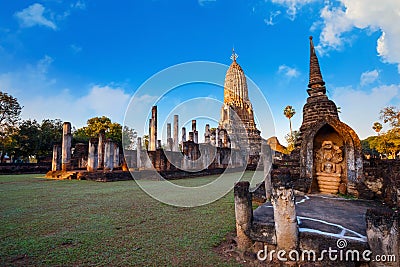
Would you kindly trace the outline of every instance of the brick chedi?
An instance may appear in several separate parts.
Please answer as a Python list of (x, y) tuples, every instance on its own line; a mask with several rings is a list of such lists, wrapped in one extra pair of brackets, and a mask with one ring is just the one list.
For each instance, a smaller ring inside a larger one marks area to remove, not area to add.
[(338, 192), (358, 195), (357, 186), (363, 179), (363, 172), (361, 146), (360, 141), (355, 131), (339, 119), (337, 107), (334, 102), (327, 97), (325, 83), (322, 76), (317, 56), (314, 47), (312, 37), (310, 37), (310, 65), (309, 82), (307, 91), (308, 95), (307, 102), (303, 108), (303, 119), (294, 155), (298, 153), (300, 162), (300, 179), (307, 181), (309, 192), (313, 192), (330, 193), (334, 194)]
[(248, 96), (248, 91), (246, 77), (243, 70), (236, 60), (237, 56), (233, 50), (232, 61), (233, 61), (226, 74), (224, 86), (224, 103), (221, 109), (221, 117), (218, 128), (220, 132), (226, 132), (228, 135), (228, 145), (232, 148), (246, 150), (250, 157), (249, 162), (250, 164), (253, 157), (258, 157), (261, 150), (261, 139), (260, 132), (257, 128), (254, 119), (253, 108)]

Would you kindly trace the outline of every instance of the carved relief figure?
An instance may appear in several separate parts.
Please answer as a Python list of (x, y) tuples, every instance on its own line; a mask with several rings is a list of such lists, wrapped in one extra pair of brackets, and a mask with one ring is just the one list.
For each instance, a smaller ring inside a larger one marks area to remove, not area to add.
[(319, 188), (320, 192), (325, 193), (336, 194), (338, 191), (341, 179), (341, 175), (342, 171), (341, 163), (343, 160), (343, 153), (339, 146), (333, 144), (333, 142), (329, 140), (323, 141), (323, 142), (321, 147), (316, 154), (316, 171)]

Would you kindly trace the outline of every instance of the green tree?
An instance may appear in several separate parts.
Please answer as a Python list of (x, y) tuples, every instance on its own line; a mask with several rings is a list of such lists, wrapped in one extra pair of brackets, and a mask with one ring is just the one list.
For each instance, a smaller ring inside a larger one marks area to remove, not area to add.
[(377, 122), (374, 122), (372, 129), (379, 135), (379, 134), (383, 127), (381, 123)]
[(0, 162), (3, 162), (5, 155), (8, 154), (10, 155), (13, 150), (14, 142), (12, 138), (13, 135), (17, 129), (18, 123), (20, 120), (20, 115), (22, 108), (17, 99), (10, 95), (1, 91), (0, 92)]
[(59, 119), (52, 120), (50, 119), (43, 119), (42, 122), (40, 126), (39, 145), (39, 149), (36, 156), (37, 156), (38, 160), (46, 158), (51, 156), (52, 155), (53, 145), (60, 142), (62, 138), (62, 132), (63, 122)]
[(15, 131), (12, 137), (13, 139), (13, 155), (16, 159), (21, 158), (28, 162), (29, 157), (34, 157), (38, 154), (40, 147), (40, 134), (41, 136), (40, 126), (36, 120), (26, 120), (21, 122), (19, 126), (17, 131)]
[(133, 150), (137, 148), (137, 133), (134, 129), (127, 127), (129, 126), (124, 126), (123, 129), (123, 141), (122, 139), (124, 149)]
[(295, 109), (291, 106), (289, 105), (285, 107), (283, 114), (284, 114), (286, 118), (288, 118), (290, 126), (290, 136), (292, 136), (293, 135), (291, 119), (296, 113)]
[(89, 138), (97, 138), (101, 130), (105, 132), (105, 137), (113, 140), (121, 145), (122, 143), (122, 126), (118, 123), (114, 123), (107, 117), (103, 116), (101, 117), (96, 117), (92, 118), (87, 121), (87, 126), (74, 130), (73, 135), (74, 143), (79, 142), (88, 142)]
[(286, 135), (285, 138), (287, 142), (288, 146), (286, 148), (284, 152), (285, 154), (289, 154), (294, 150), (295, 144), (300, 134), (300, 132), (298, 131), (293, 131), (293, 132)]
[(391, 106), (389, 107), (387, 107), (380, 111), (380, 118), (383, 119), (384, 123), (389, 123), (392, 128), (400, 128), (400, 111), (398, 108)]

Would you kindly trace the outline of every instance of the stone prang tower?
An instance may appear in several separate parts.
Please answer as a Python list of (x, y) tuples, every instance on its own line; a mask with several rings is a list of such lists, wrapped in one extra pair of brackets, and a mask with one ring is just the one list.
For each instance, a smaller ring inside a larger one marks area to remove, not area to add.
[[(261, 148), (261, 139), (260, 132), (257, 128), (255, 123), (252, 105), (249, 99), (246, 77), (243, 70), (236, 60), (237, 56), (233, 50), (232, 57), (231, 55), (232, 62), (226, 74), (224, 86), (224, 103), (221, 109), (221, 117), (218, 129), (220, 134), (218, 135), (222, 136), (226, 133), (228, 136), (226, 145), (236, 149), (246, 150), (249, 156), (248, 163), (257, 163)], [(224, 146), (224, 142), (222, 142), (222, 146)]]

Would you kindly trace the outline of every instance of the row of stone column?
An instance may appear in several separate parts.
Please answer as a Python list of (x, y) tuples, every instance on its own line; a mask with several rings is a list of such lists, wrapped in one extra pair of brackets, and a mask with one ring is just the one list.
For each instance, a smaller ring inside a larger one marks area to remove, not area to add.
[[(111, 170), (119, 166), (119, 145), (111, 140), (106, 140), (104, 131), (100, 131), (99, 138), (91, 138), (89, 141), (88, 154), (88, 158), (87, 171), (94, 171), (101, 168), (107, 170)], [(71, 147), (72, 143), (71, 122), (64, 122), (63, 126), (62, 145), (56, 144), (53, 147), (52, 171), (68, 171), (72, 169), (71, 162)]]
[[(112, 170), (115, 168), (119, 167), (120, 163), (119, 156), (119, 147), (118, 143), (112, 141), (112, 140), (108, 139), (104, 141), (103, 140), (100, 135), (98, 139), (96, 138), (91, 138), (89, 141), (88, 160), (87, 171), (92, 172), (102, 168), (102, 169), (107, 170)], [(103, 149), (104, 146), (104, 151)]]
[[(228, 136), (226, 131), (220, 131), (215, 129), (211, 130), (209, 124), (206, 124), (205, 129), (204, 139), (204, 143), (210, 144), (214, 146), (221, 147), (228, 147), (229, 143)], [(171, 123), (167, 123), (167, 139), (166, 150), (178, 152), (179, 150), (179, 116), (174, 114), (173, 126)], [(158, 139), (157, 122), (157, 105), (152, 107), (151, 117), (149, 120), (149, 140), (148, 151), (154, 151), (157, 149), (161, 149), (161, 140)], [(188, 132), (188, 139), (186, 133), (186, 127), (182, 127), (181, 132), (181, 141), (180, 143), (183, 148), (183, 142), (190, 141), (199, 144), (199, 136), (196, 125), (197, 124), (196, 120), (192, 120), (192, 128), (190, 132)]]

